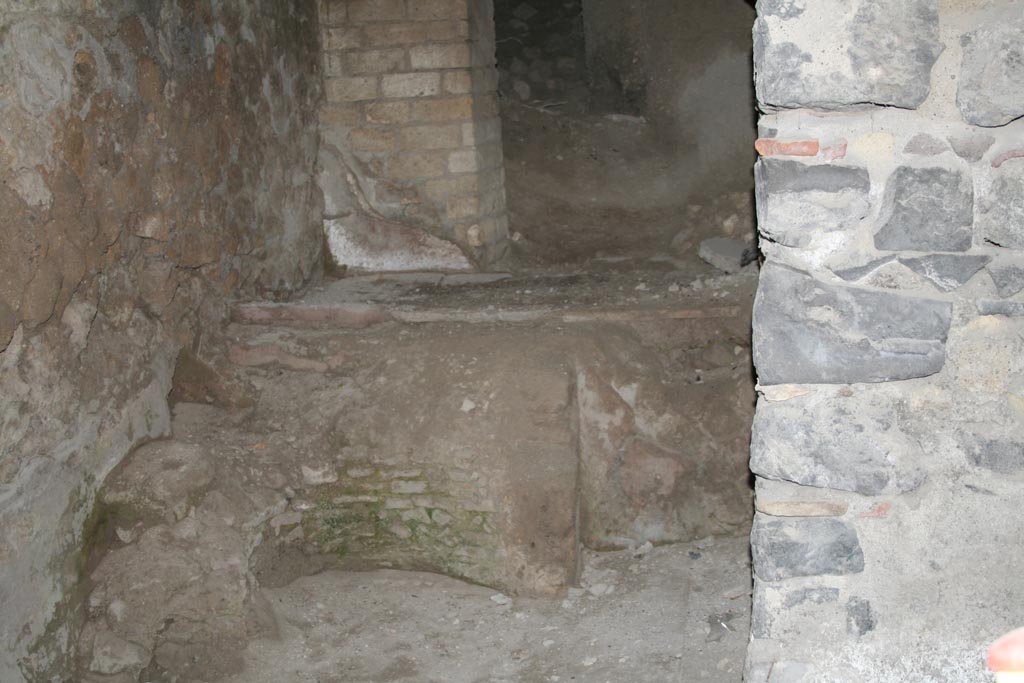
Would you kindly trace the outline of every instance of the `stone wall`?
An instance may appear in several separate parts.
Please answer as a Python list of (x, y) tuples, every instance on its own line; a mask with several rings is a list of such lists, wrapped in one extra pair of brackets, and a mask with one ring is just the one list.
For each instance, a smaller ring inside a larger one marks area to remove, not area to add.
[(766, 259), (754, 313), (754, 354), (761, 387), (750, 460), (757, 479), (757, 512), (752, 535), (755, 582), (752, 635), (746, 673), (751, 683), (813, 681), (984, 681), (984, 649), (996, 636), (1024, 622), (1024, 589), (1016, 557), (1024, 532), (1018, 496), (1024, 479), (1024, 104), (1021, 41), (1024, 29), (1019, 3), (1008, 1), (760, 0), (754, 33), (758, 99), (762, 112), (756, 176), (761, 243)]
[(83, 3), (70, 1), (5, 3), (0, 10), (0, 291), (0, 611), (0, 681), (61, 680), (77, 625), (73, 586), (82, 572), (95, 489), (134, 445), (168, 434), (167, 396), (178, 349), (203, 350), (206, 329), (221, 319), (225, 298), (236, 293), (282, 295), (302, 286), (317, 273), (321, 250), (321, 194), (314, 181), (317, 146), (315, 111), (320, 92), (314, 7), (301, 3), (171, 0)]
[(325, 0), (321, 13), (326, 97), (320, 115), (322, 136), (321, 179), (326, 204), (325, 225), (332, 254), (339, 266), (381, 270), (428, 268), (458, 269), (471, 267), (462, 255), (440, 240), (456, 243), (473, 262), (484, 267), (501, 255), (507, 236), (500, 126), (497, 110), (494, 31), (491, 2), (454, 0)]

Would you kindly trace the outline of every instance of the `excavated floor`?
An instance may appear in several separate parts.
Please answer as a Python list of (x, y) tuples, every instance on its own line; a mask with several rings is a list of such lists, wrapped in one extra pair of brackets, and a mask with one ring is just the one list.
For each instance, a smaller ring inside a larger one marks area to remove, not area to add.
[(100, 493), (84, 628), (78, 644), (83, 683), (466, 681), (739, 681), (749, 627), (750, 579), (747, 536), (753, 504), (746, 461), (753, 402), (748, 333), (755, 274), (695, 278), (666, 267), (641, 273), (605, 271), (567, 275), (358, 277), (330, 282), (296, 302), (239, 304), (228, 329), (179, 361), (175, 377), (173, 437), (141, 447), (108, 477)]
[(645, 683), (740, 682), (749, 629), (750, 577), (747, 536), (709, 539), (654, 548), (646, 552), (624, 551), (586, 554), (581, 586), (562, 599), (511, 598), (489, 589), (434, 574), (390, 571), (352, 572), (329, 571), (264, 591), (274, 626), (273, 635), (251, 641), (244, 653), (244, 670), (226, 683), (464, 683), (515, 682)]

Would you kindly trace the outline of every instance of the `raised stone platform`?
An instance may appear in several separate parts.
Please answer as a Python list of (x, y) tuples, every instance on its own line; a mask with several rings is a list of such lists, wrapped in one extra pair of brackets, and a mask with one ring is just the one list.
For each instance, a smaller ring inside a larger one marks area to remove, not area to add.
[[(172, 439), (141, 447), (109, 478), (103, 490), (93, 591), (81, 667), (95, 674), (215, 675), (234, 666), (222, 653), (238, 645), (258, 621), (257, 587), (281, 586), (324, 569), (405, 569), (438, 572), (518, 595), (553, 596), (578, 583), (582, 548), (617, 549), (745, 532), (753, 515), (746, 456), (754, 402), (747, 335), (754, 278), (742, 276), (688, 284), (664, 273), (566, 278), (422, 275), (338, 280), (292, 304), (240, 304), (233, 324), (197, 358), (183, 357), (175, 377), (177, 405)], [(139, 576), (154, 577), (151, 588), (134, 587)]]

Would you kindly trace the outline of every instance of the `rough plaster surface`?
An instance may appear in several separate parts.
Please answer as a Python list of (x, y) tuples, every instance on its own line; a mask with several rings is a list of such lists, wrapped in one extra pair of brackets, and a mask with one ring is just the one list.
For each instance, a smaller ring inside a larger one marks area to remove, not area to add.
[(136, 444), (165, 435), (170, 430), (166, 398), (176, 353), (184, 345), (202, 346), (202, 331), (222, 316), (225, 296), (236, 291), (283, 294), (306, 283), (318, 268), (320, 195), (313, 178), (317, 143), (313, 110), (318, 98), (313, 7), (273, 3), (123, 2), (5, 3), (0, 12), (0, 216), (0, 462), (0, 681), (54, 680), (62, 676), (76, 629), (74, 586), (83, 568), (81, 557), (96, 486)]

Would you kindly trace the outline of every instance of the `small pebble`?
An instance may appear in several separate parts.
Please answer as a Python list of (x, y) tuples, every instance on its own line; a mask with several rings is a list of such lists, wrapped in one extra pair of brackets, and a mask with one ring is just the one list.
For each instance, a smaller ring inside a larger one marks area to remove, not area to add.
[(648, 541), (634, 549), (632, 554), (634, 558), (642, 558), (646, 555), (653, 550), (653, 544), (649, 541)]

